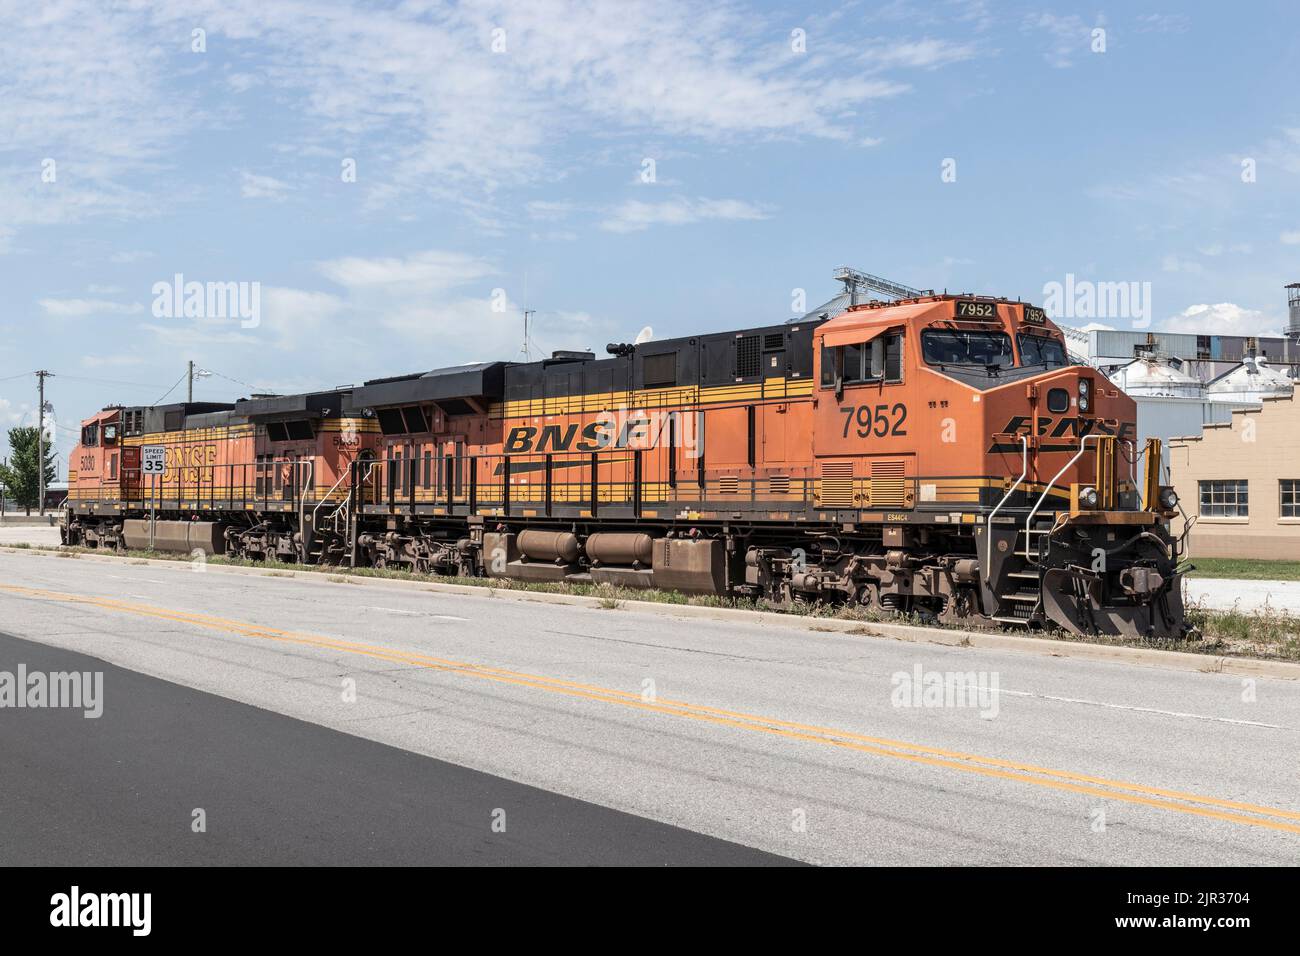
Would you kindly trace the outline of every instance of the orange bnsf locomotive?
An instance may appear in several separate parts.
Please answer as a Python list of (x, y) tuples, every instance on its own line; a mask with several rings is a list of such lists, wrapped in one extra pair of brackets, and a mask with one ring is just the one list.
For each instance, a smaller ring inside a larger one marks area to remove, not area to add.
[[(83, 424), (83, 441), (73, 454), (63, 540), (92, 547), (194, 549), (237, 556), (543, 581), (608, 584), (767, 599), (839, 601), (970, 625), (1056, 625), (1075, 632), (1175, 637), (1185, 633), (1179, 566), (1182, 543), (1168, 533), (1179, 499), (1160, 479), (1160, 442), (1135, 447), (1136, 404), (1093, 369), (1069, 363), (1060, 332), (1039, 308), (1003, 299), (930, 295), (891, 303), (867, 303), (827, 320), (608, 347), (609, 357), (565, 351), (539, 362), (470, 364), (300, 396), (247, 398), (234, 403), (109, 408)], [(163, 474), (145, 475), (143, 447), (165, 447)]]

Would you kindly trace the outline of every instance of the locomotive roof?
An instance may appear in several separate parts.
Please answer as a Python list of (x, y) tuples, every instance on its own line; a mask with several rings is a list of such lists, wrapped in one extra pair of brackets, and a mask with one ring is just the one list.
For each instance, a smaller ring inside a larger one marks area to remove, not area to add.
[(239, 400), (234, 407), (238, 413), (253, 421), (270, 421), (338, 416), (341, 412), (348, 389), (336, 389), (327, 391), (301, 393), (284, 396), (272, 396)]
[(481, 362), (437, 369), (405, 376), (367, 381), (363, 386), (352, 390), (344, 404), (345, 414), (368, 408), (415, 404), (430, 402), (454, 404), (469, 399), (500, 400), (504, 389), (504, 375), (509, 362)]

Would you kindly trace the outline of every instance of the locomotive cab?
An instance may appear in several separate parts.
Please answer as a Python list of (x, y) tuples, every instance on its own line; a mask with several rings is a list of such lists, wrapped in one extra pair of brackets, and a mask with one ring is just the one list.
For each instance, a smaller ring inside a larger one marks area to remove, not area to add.
[[(64, 544), (74, 543), (77, 534), (69, 529), (75, 522), (72, 513), (72, 505), (79, 502), (88, 515), (119, 515), (122, 486), (125, 479), (121, 427), (122, 408), (110, 405), (96, 415), (82, 421), (79, 441), (70, 454), (68, 472), (68, 499), (60, 513), (61, 536)], [(93, 535), (84, 542), (93, 547), (101, 545), (100, 538)]]
[[(1136, 448), (1136, 404), (1093, 368), (1070, 363), (1061, 334), (1040, 308), (1002, 299), (931, 296), (898, 304), (874, 303), (853, 309), (820, 327), (814, 447), (820, 481), (816, 503), (823, 507), (890, 510), (867, 517), (885, 524), (882, 541), (922, 547), (942, 538), (946, 553), (974, 552), (976, 563), (962, 566), (970, 600), (993, 620), (1057, 625), (1073, 631), (1180, 637), (1182, 622), (1177, 566), (1181, 543), (1169, 538), (1167, 523), (1178, 503), (1172, 489), (1160, 484), (1160, 443)], [(937, 533), (933, 525), (961, 525), (963, 532)]]

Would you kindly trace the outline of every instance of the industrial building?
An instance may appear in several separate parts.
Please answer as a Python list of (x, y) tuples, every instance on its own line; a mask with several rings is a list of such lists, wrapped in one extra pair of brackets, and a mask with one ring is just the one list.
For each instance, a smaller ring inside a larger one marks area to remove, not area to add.
[(1206, 383), (1231, 370), (1253, 354), (1292, 378), (1300, 377), (1300, 342), (1286, 337), (1260, 337), (1207, 334), (1067, 328), (1063, 327), (1071, 353), (1085, 363), (1103, 369), (1125, 365), (1137, 358), (1151, 353), (1178, 358), (1185, 373)]
[[(1139, 356), (1119, 366), (1099, 366), (1110, 379), (1138, 402), (1137, 429), (1139, 447), (1150, 437), (1160, 438), (1167, 445), (1171, 439), (1196, 434), (1205, 426), (1231, 422), (1233, 411), (1256, 406), (1263, 400), (1289, 397), (1293, 393), (1294, 381), (1262, 358), (1248, 354), (1243, 361), (1207, 381), (1192, 373), (1199, 365), (1176, 356), (1160, 354), (1157, 344), (1149, 341), (1139, 347)], [(1166, 446), (1165, 463), (1169, 467), (1170, 459)]]
[(1292, 560), (1300, 558), (1300, 405), (1293, 396), (1272, 395), (1251, 407), (1235, 409), (1227, 422), (1208, 424), (1193, 434), (1172, 440), (1168, 449), (1173, 483), (1182, 497), (1184, 510), (1194, 521), (1190, 538), (1192, 556)]

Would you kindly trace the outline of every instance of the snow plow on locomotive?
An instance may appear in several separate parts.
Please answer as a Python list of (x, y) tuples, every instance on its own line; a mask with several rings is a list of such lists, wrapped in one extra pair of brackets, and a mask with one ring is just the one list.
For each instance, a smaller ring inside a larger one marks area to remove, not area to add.
[[(1159, 441), (1136, 447), (1136, 405), (1096, 370), (1069, 363), (1060, 333), (1040, 309), (1003, 299), (942, 295), (858, 306), (832, 319), (608, 347), (608, 357), (565, 351), (538, 362), (458, 366), (297, 397), (256, 397), (229, 405), (107, 409), (86, 424), (64, 517), (66, 543), (136, 548), (152, 503), (165, 528), (155, 547), (533, 581), (588, 582), (762, 598), (778, 604), (798, 600), (850, 602), (972, 626), (1054, 625), (1076, 632), (1176, 638), (1184, 633), (1179, 564), (1183, 544), (1168, 533), (1178, 496), (1162, 482)], [(168, 471), (155, 489), (139, 476), (139, 445), (166, 444)]]

